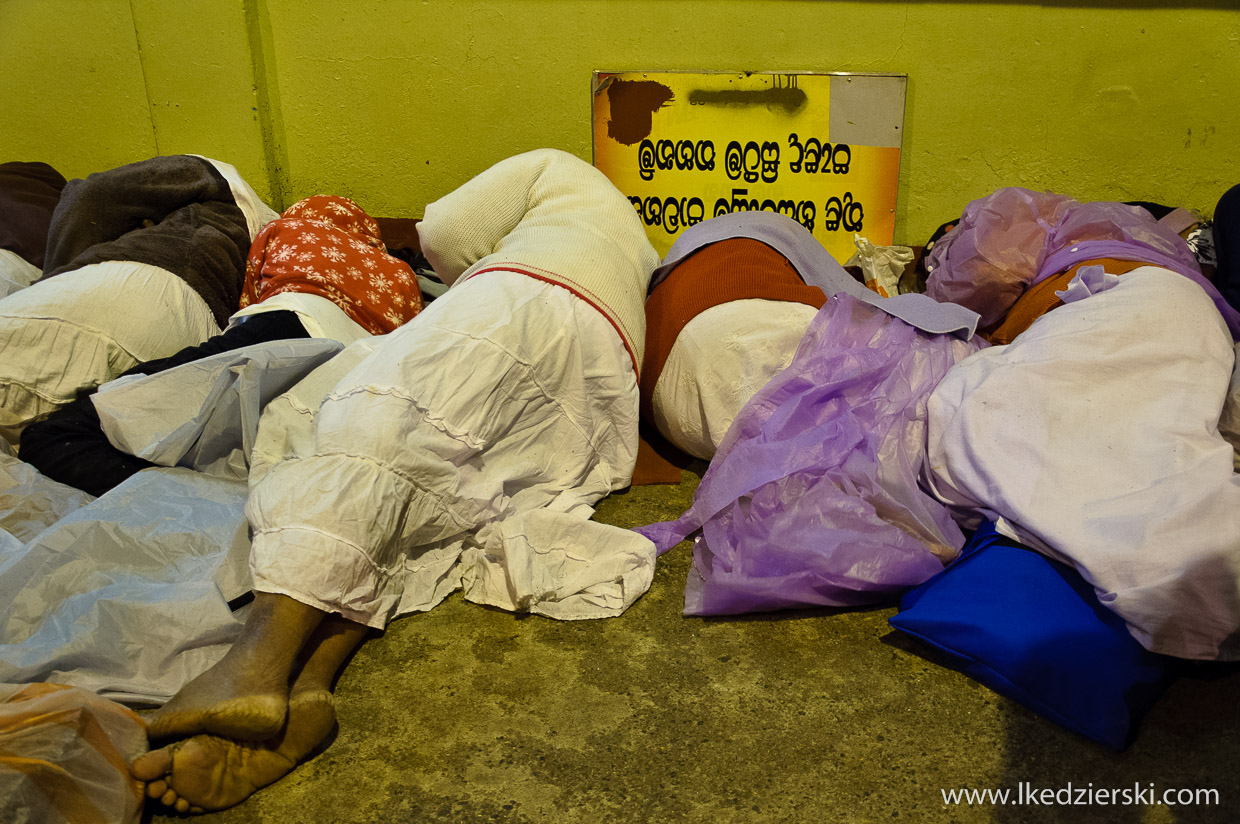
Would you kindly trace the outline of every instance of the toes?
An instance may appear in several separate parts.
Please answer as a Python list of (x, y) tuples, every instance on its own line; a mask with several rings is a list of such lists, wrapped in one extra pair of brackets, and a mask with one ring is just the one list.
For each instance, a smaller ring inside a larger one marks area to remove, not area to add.
[(187, 813), (190, 809), (190, 803), (183, 798), (179, 798), (174, 805), (177, 812), (182, 814)]
[(131, 774), (140, 781), (151, 781), (161, 778), (170, 772), (172, 765), (172, 754), (167, 748), (150, 751), (143, 754), (134, 759), (131, 765)]
[(153, 799), (158, 799), (170, 788), (165, 780), (160, 779), (151, 782), (147, 784), (146, 791), (147, 796)]
[(174, 806), (178, 799), (176, 792), (169, 787), (163, 794), (160, 799), (160, 803), (166, 806), (170, 807)]

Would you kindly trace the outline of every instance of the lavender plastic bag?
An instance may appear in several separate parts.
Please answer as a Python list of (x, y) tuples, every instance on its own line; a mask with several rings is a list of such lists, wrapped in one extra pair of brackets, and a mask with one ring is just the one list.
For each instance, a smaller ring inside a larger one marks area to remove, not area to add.
[(956, 227), (935, 244), (928, 257), (926, 293), (937, 300), (959, 303), (981, 314), (980, 325), (984, 328), (997, 324), (1039, 273), (1046, 254), (1047, 235), (1077, 201), (1067, 196), (1040, 193), (1021, 188), (1009, 187), (968, 203)]
[(1044, 278), (1067, 270), (1081, 261), (1102, 258), (1136, 261), (1169, 269), (1193, 280), (1208, 293), (1236, 338), (1240, 339), (1240, 316), (1203, 275), (1187, 242), (1141, 207), (1106, 201), (1082, 203), (1066, 196), (1008, 186), (968, 204), (957, 226), (937, 243), (927, 258), (928, 280), (925, 294), (941, 302), (954, 302), (980, 313), (982, 329), (995, 327), (1024, 291)]
[(678, 520), (639, 528), (663, 552), (700, 528), (686, 591), (686, 615), (728, 614), (820, 605), (853, 606), (886, 600), (930, 577), (963, 546), (963, 536), (944, 507), (919, 488), (918, 478), (925, 453), (926, 398), (951, 366), (986, 344), (977, 339), (969, 343), (953, 336), (926, 334), (872, 306), (842, 294), (828, 301), (811, 324), (790, 366), (765, 385), (739, 413), (696, 492), (693, 506)]

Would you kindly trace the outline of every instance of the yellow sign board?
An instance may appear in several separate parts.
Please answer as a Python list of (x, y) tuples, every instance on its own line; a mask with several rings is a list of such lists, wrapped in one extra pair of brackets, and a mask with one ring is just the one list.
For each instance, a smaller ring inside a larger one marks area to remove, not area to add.
[(742, 210), (780, 211), (802, 224), (842, 263), (854, 252), (853, 234), (860, 234), (877, 245), (892, 245), (907, 78), (903, 75), (748, 72), (595, 72), (593, 78), (593, 162), (631, 201), (643, 221), (651, 243), (662, 257), (683, 229), (705, 219)]

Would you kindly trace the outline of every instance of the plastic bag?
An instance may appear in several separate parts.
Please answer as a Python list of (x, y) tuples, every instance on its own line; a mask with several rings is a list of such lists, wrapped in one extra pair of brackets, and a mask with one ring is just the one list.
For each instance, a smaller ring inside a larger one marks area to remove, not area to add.
[(38, 683), (23, 685), (0, 684), (0, 807), (8, 824), (125, 824), (138, 821), (143, 801), (141, 785), (130, 776), (128, 764), (147, 749), (145, 725), (135, 712), (81, 689), (58, 684)]
[(52, 480), (42, 475), (32, 466), (6, 454), (0, 449), (0, 530), (9, 534), (20, 543), (28, 541), (64, 517), (94, 500), (89, 494)]
[(184, 469), (155, 468), (138, 473), (114, 489), (0, 557), (0, 682), (52, 681), (82, 687), (128, 703), (161, 703), (221, 658), (240, 631), (243, 619), (228, 604), (250, 590), (248, 529), (243, 512), (248, 492), (244, 481), (213, 478)]
[(663, 552), (701, 527), (686, 591), (685, 614), (726, 614), (820, 605), (855, 606), (889, 599), (938, 572), (965, 541), (946, 509), (918, 486), (925, 451), (926, 400), (939, 380), (955, 364), (985, 344), (978, 339), (967, 342), (950, 335), (930, 335), (848, 296), (838, 296), (825, 305), (808, 329), (791, 365), (761, 389), (739, 413), (696, 491), (693, 506), (679, 520), (639, 528)]
[(93, 399), (103, 429), (114, 446), (125, 452), (163, 466), (180, 466), (223, 477), (247, 478), (249, 456), (255, 440), (259, 418), (264, 406), (344, 348), (335, 340), (315, 338), (271, 341), (221, 353), (148, 376), (128, 377), (103, 385)]
[(1205, 281), (1187, 243), (1143, 208), (1112, 202), (1081, 203), (1067, 196), (1008, 187), (969, 203), (958, 225), (937, 242), (927, 256), (928, 279), (925, 293), (937, 300), (955, 302), (980, 313), (982, 328), (995, 327), (1026, 289), (1048, 275), (1068, 270), (1073, 264), (1093, 258), (1112, 258), (1144, 262), (1172, 269), (1202, 285), (1213, 298), (1218, 293)]
[(915, 257), (912, 248), (901, 246), (877, 246), (862, 236), (854, 234), (854, 243), (857, 250), (844, 265), (851, 266), (859, 266), (863, 272), (866, 286), (883, 297), (893, 297), (900, 294), (899, 282), (905, 271), (906, 267)]

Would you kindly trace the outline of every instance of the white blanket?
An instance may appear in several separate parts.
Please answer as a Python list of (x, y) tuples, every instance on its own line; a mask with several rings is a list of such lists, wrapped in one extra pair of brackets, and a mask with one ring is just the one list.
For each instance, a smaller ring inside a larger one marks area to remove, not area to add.
[(109, 381), (141, 361), (170, 356), (185, 347), (197, 344), (220, 332), (206, 303), (180, 278), (163, 269), (139, 263), (116, 261), (85, 266), (20, 290), (0, 300), (0, 436), (16, 446), (24, 426), (74, 399), (79, 390)]
[(652, 395), (652, 404), (655, 426), (670, 442), (686, 453), (710, 461), (741, 408), (768, 381), (789, 365), (808, 327), (818, 311), (814, 306), (782, 301), (747, 299), (724, 303), (704, 311), (684, 326), (671, 348)]
[(1218, 424), (1233, 368), (1233, 342), (1221, 317), (1201, 287), (1179, 275), (1154, 267), (1143, 267), (1119, 278), (1077, 278), (1067, 291), (1068, 304), (1044, 316), (1010, 345), (983, 350), (954, 367), (932, 395), (929, 408), (929, 479), (941, 498), (975, 517), (1003, 518), (1014, 537), (1075, 566), (1097, 589), (1102, 603), (1124, 618), (1132, 634), (1149, 649), (1190, 659), (1240, 658), (1235, 632), (1240, 624), (1240, 480), (1233, 474), (1231, 446), (1219, 435)]

